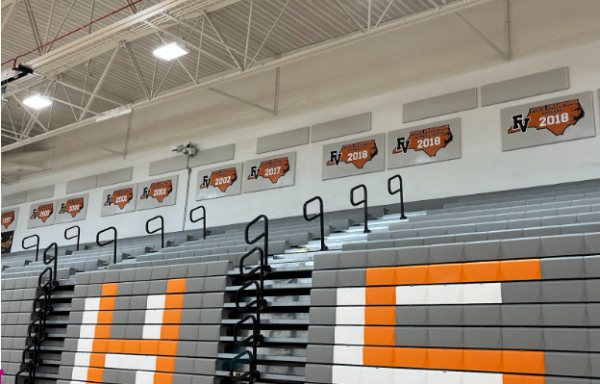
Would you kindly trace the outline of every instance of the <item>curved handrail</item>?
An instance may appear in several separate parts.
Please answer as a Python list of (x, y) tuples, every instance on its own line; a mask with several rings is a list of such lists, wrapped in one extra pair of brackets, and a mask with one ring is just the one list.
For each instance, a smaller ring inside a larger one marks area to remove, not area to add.
[[(269, 221), (267, 216), (263, 214), (258, 216), (249, 223), (247, 225), (245, 229), (245, 239), (246, 243), (250, 245), (254, 244), (258, 241), (263, 238), (265, 239), (263, 249), (265, 257), (268, 257), (269, 254), (268, 249), (269, 227)], [(264, 222), (264, 228), (263, 232), (252, 240), (249, 239), (249, 232), (252, 226), (261, 220), (262, 218)]]
[[(235, 294), (235, 300), (236, 310), (239, 312), (245, 312), (256, 304), (260, 308), (264, 307), (265, 305), (264, 299), (261, 299), (261, 288), (258, 282), (254, 280), (248, 282), (238, 289)], [(243, 306), (240, 305), (239, 297), (240, 293), (244, 291), (252, 285), (254, 285), (256, 289), (256, 299), (252, 301), (247, 303)]]
[[(256, 317), (253, 315), (247, 315), (235, 324), (233, 328), (233, 337), (235, 346), (240, 346), (247, 345), (248, 342), (253, 341), (256, 337), (259, 344), (262, 340), (262, 336), (258, 332), (258, 326)], [(252, 322), (253, 334), (242, 340), (237, 339), (237, 330), (239, 326), (247, 322), (249, 320), (253, 321)]]
[[(96, 240), (97, 245), (101, 247), (114, 243), (114, 247), (113, 262), (115, 265), (117, 262), (117, 243), (118, 233), (117, 229), (113, 226), (112, 226), (102, 230), (97, 233)], [(110, 231), (108, 230), (112, 230), (114, 235), (113, 240), (108, 241), (103, 243), (100, 243), (100, 235), (105, 232)]]
[[(52, 242), (49, 246), (45, 248), (43, 255), (43, 261), (45, 265), (50, 265), (48, 264), (54, 263), (53, 267), (54, 267), (55, 272), (57, 270), (58, 252), (58, 246), (56, 242)], [(54, 255), (49, 259), (47, 258), (48, 254), (48, 251), (52, 249), (54, 249)]]
[[(30, 249), (34, 247), (35, 245), (36, 249), (36, 263), (39, 259), (39, 252), (40, 238), (37, 234), (33, 234), (35, 235), (28, 236), (22, 239), (22, 248), (25, 249)], [(36, 243), (26, 247), (25, 245), (25, 241), (31, 238), (35, 238), (37, 239)]]
[[(240, 258), (239, 265), (239, 271), (242, 278), (247, 279), (251, 278), (256, 272), (261, 271), (265, 273), (271, 272), (271, 267), (267, 265), (268, 261), (262, 248), (258, 246), (252, 249)], [(251, 255), (258, 251), (260, 254), (259, 265), (251, 270), (247, 273), (244, 273), (244, 260)]]
[[(391, 177), (388, 179), (388, 192), (390, 195), (394, 195), (398, 193), (400, 194), (401, 214), (400, 220), (405, 219), (406, 219), (405, 212), (404, 204), (403, 191), (403, 180), (401, 176), (400, 175), (396, 175)], [(391, 186), (392, 181), (396, 179), (398, 179), (399, 183), (399, 187), (396, 191), (392, 191)]]
[[(229, 372), (229, 376), (232, 381), (247, 381), (252, 384), (258, 377), (258, 372), (255, 371), (254, 367), (255, 365), (254, 356), (251, 351), (247, 350), (240, 353), (233, 358), (230, 362)], [(244, 373), (237, 376), (234, 375), (234, 369), (235, 367), (244, 355), (248, 355), (248, 362), (250, 366), (249, 371)]]
[[(350, 201), (353, 206), (357, 206), (363, 204), (364, 204), (364, 229), (363, 233), (368, 233), (372, 232), (368, 228), (368, 197), (367, 188), (363, 183), (351, 189), (350, 194)], [(364, 194), (363, 200), (356, 202), (354, 200), (354, 192), (359, 189), (362, 189)]]
[[(189, 212), (189, 218), (192, 223), (195, 223), (199, 221), (203, 221), (203, 238), (205, 241), (207, 232), (206, 227), (206, 211), (205, 207), (201, 205), (193, 209)], [(197, 219), (193, 219), (193, 213), (201, 209), (202, 209), (203, 213), (202, 217)]]
[[(321, 251), (329, 250), (325, 244), (324, 227), (324, 218), (323, 201), (320, 196), (317, 196), (305, 202), (303, 208), (303, 216), (306, 221), (312, 221), (320, 217), (320, 229)], [(320, 213), (308, 218), (307, 211), (307, 206), (312, 202), (316, 200), (320, 201), (319, 202)]]
[[(164, 220), (163, 216), (159, 215), (158, 215), (146, 221), (146, 231), (148, 234), (152, 234), (161, 231), (161, 248), (165, 248), (164, 237)], [(160, 218), (161, 223), (160, 227), (152, 231), (149, 230), (149, 223), (155, 220)]]
[[(78, 226), (76, 225), (65, 229), (64, 234), (64, 238), (67, 240), (71, 240), (75, 238), (77, 238), (77, 246), (76, 250), (79, 251), (80, 247), (80, 242), (81, 228)], [(77, 235), (72, 236), (68, 237), (67, 234), (70, 229), (77, 229)]]

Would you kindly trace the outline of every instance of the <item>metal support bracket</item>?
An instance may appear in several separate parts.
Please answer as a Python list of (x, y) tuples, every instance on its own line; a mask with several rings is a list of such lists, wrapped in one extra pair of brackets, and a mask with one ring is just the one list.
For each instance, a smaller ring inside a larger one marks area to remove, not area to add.
[(226, 92), (213, 88), (208, 88), (208, 90), (214, 92), (231, 99), (239, 102), (253, 107), (266, 112), (273, 115), (273, 116), (277, 116), (279, 111), (280, 87), (280, 67), (276, 67), (275, 76), (274, 106), (272, 110), (268, 108), (247, 100), (236, 96)]
[(458, 12), (455, 13), (456, 17), (458, 18), (468, 26), (476, 33), (478, 37), (498, 54), (503, 60), (507, 61), (511, 61), (510, 27), (509, 6), (509, 0), (502, 0), (505, 1), (506, 13), (506, 31), (507, 47), (508, 45), (507, 52), (503, 50), (476, 27), (466, 19)]

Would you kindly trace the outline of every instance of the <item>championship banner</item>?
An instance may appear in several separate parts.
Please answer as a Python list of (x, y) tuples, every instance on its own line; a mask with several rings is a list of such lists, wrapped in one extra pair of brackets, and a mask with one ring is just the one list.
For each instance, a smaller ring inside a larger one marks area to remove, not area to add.
[(241, 190), (243, 175), (243, 163), (237, 163), (198, 171), (196, 189), (195, 195), (196, 201), (240, 194)]
[(137, 184), (131, 184), (105, 189), (103, 192), (101, 204), (101, 217), (133, 212), (136, 208)]
[(293, 186), (295, 182), (296, 151), (264, 158), (248, 161), (244, 163), (243, 172), (243, 192), (245, 193), (263, 190), (280, 188), (284, 187)]
[(57, 204), (58, 210), (56, 220), (56, 224), (83, 220), (86, 218), (89, 201), (89, 194), (83, 194), (79, 195), (74, 195), (70, 197), (59, 199)]
[(14, 236), (14, 231), (7, 231), (1, 233), (1, 253), (10, 253), (12, 248)]
[(50, 201), (48, 202), (32, 204), (30, 209), (27, 228), (29, 229), (38, 227), (54, 225), (56, 220), (57, 212), (57, 205), (56, 201)]
[(1, 222), (2, 226), (1, 228), (1, 232), (15, 231), (19, 213), (19, 208), (12, 208), (8, 209), (2, 210), (1, 215)]
[(504, 109), (501, 111), (502, 135), (502, 141), (503, 151), (586, 138), (595, 136), (594, 112), (592, 98), (592, 91), (545, 100)]
[(343, 141), (323, 146), (322, 173), (322, 179), (326, 180), (380, 171), (384, 170), (385, 164), (385, 133), (357, 139), (347, 139)]
[(178, 180), (178, 175), (174, 175), (172, 176), (165, 176), (161, 178), (139, 183), (138, 185), (137, 204), (137, 210), (142, 210), (151, 209), (174, 205), (176, 204)]
[(443, 161), (458, 159), (461, 157), (461, 122), (458, 118), (445, 121), (433, 123), (392, 131), (388, 133), (387, 153), (388, 155), (388, 169), (398, 168)]

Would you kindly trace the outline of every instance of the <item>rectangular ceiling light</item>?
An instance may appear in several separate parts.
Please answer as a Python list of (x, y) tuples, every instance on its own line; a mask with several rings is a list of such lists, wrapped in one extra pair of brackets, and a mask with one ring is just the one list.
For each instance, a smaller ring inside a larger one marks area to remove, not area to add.
[(29, 107), (38, 110), (36, 109), (41, 109), (49, 106), (53, 103), (52, 102), (47, 95), (36, 94), (36, 95), (31, 96), (24, 100), (23, 99), (23, 104), (24, 104)]
[(190, 52), (183, 45), (178, 42), (173, 42), (162, 46), (153, 51), (154, 55), (164, 60), (170, 61), (187, 54)]

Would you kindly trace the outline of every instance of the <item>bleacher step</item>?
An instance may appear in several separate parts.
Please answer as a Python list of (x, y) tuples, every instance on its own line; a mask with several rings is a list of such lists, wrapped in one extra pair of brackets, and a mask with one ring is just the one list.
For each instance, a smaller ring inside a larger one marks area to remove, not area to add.
[[(261, 319), (261, 325), (299, 325), (308, 326), (310, 323), (309, 319)], [(240, 319), (226, 319), (221, 322), (222, 325), (235, 325)]]
[[(256, 384), (271, 382), (280, 383), (288, 383), (305, 382), (305, 376), (280, 374), (262, 373), (261, 371), (260, 381), (257, 381)], [(221, 377), (228, 377), (230, 372), (226, 371), (216, 371), (216, 376)]]
[[(264, 344), (296, 344), (303, 345), (308, 344), (308, 339), (304, 338), (286, 338), (268, 337), (264, 337)], [(219, 341), (226, 342), (233, 342), (234, 340), (232, 336), (221, 336)]]
[[(292, 356), (270, 355), (258, 354), (257, 361), (269, 362), (271, 361), (274, 362), (276, 361), (279, 362), (306, 363), (306, 356)], [(238, 354), (234, 353), (220, 353), (217, 358), (226, 359), (232, 359)]]

